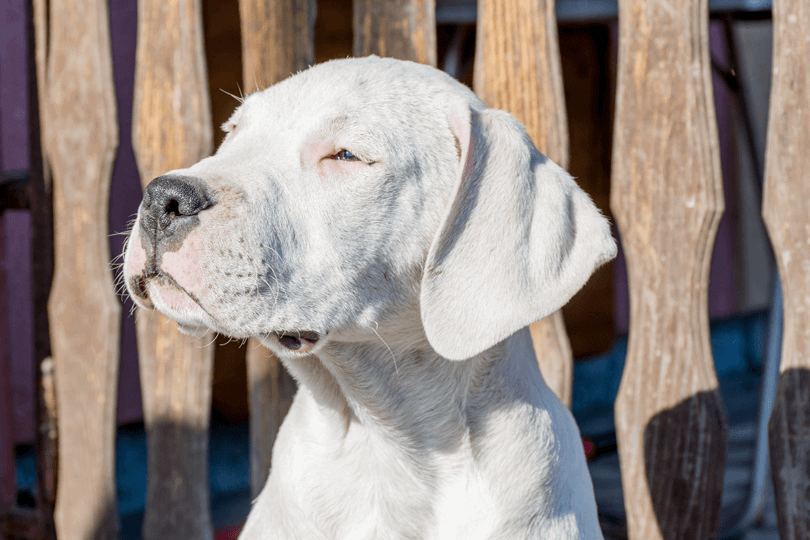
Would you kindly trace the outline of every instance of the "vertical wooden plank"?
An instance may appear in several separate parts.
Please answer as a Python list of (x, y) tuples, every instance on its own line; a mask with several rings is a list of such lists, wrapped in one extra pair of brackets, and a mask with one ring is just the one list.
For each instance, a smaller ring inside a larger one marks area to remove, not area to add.
[[(314, 62), (314, 25), (316, 6), (314, 0), (239, 0), (242, 25), (242, 39), (244, 87), (253, 91), (266, 88), (307, 67)], [(251, 494), (256, 498), (264, 485), (270, 472), (272, 451), (277, 432), (291, 404), (296, 385), (278, 359), (255, 338), (248, 342), (246, 361), (248, 365), (248, 387), (250, 404), (251, 472)]]
[[(176, 324), (158, 312), (139, 311), (136, 319), (145, 422), (147, 431), (148, 461), (147, 499), (142, 536), (147, 540), (173, 538), (211, 539), (213, 535), (210, 513), (207, 457), (213, 358), (211, 333), (196, 338), (181, 335)], [(200, 0), (141, 0), (138, 6), (138, 26), (133, 124), (133, 144), (143, 186), (167, 170), (189, 166), (212, 152), (212, 134), (204, 57)]]
[(359, 57), (374, 54), (384, 57), (389, 57), (418, 62), (434, 66), (437, 64), (435, 11), (435, 0), (354, 0), (353, 6), (354, 14), (354, 56)]
[(53, 0), (50, 4), (50, 47), (47, 70), (46, 113), (47, 119), (46, 146), (53, 176), (55, 274), (49, 302), (49, 318), (56, 378), (57, 407), (60, 412), (59, 433), (59, 480), (54, 518), (58, 537), (76, 539), (112, 539), (118, 536), (114, 453), (120, 321), (120, 306), (114, 294), (113, 278), (109, 269), (108, 210), (111, 169), (118, 138), (112, 70), (107, 6), (104, 0)]
[(311, 65), (314, 61), (314, 26), (316, 11), (316, 0), (239, 0), (242, 34), (243, 67), (244, 87), (249, 92), (266, 88)]
[(708, 272), (714, 236), (724, 207), (708, 48), (707, 0), (685, 0), (676, 4), (645, 0), (620, 0), (619, 60), (611, 203), (622, 235), (628, 267), (631, 310), (631, 323), (626, 363), (615, 407), (615, 416), (629, 537), (637, 540), (714, 538), (718, 533), (725, 456), (726, 422), (710, 349), (707, 307)]
[[(554, 0), (513, 0), (507, 3), (497, 0), (479, 0), (474, 90), (489, 107), (506, 110), (523, 123), (538, 149), (564, 168), (568, 167), (568, 136), (559, 52)], [(538, 362), (546, 382), (565, 404), (570, 407), (573, 376), (573, 359), (561, 312), (559, 311), (531, 325), (530, 329)]]
[(810, 5), (800, 0), (775, 0), (773, 8), (773, 65), (763, 205), (763, 214), (777, 259), (784, 300), (784, 323), (781, 366), (777, 393), (769, 424), (769, 440), (772, 475), (780, 535), (783, 540), (810, 539), (810, 329), (810, 215), (807, 210), (810, 199), (810, 80), (810, 43), (806, 37), (810, 29)]

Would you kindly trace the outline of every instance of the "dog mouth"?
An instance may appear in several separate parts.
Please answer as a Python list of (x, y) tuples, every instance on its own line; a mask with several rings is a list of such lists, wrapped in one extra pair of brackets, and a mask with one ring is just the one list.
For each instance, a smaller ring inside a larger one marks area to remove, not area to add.
[[(150, 274), (146, 273), (131, 277), (129, 283), (131, 292), (141, 306), (148, 309), (155, 309), (154, 303), (149, 290), (150, 283), (159, 282), (161, 286), (170, 288), (187, 296), (189, 301), (194, 303), (206, 313), (208, 313), (199, 303), (198, 299), (176, 283), (174, 279), (162, 272), (158, 272)], [(322, 339), (322, 335), (314, 331), (306, 330), (284, 330), (271, 333), (280, 346), (290, 351), (298, 353), (307, 353), (313, 350), (318, 343)]]
[(179, 284), (169, 275), (159, 270), (156, 272), (146, 273), (131, 277), (129, 284), (132, 295), (144, 308), (155, 309), (154, 298), (150, 286), (158, 287), (158, 295), (170, 309), (200, 309), (208, 315), (212, 316), (201, 304), (198, 298)]
[(130, 291), (132, 294), (145, 309), (154, 309), (154, 305), (150, 297), (147, 286), (147, 276), (143, 274), (131, 277), (129, 283), (130, 287)]
[(273, 333), (279, 344), (288, 350), (303, 353), (311, 351), (315, 346), (321, 337), (318, 333), (311, 331), (282, 331)]

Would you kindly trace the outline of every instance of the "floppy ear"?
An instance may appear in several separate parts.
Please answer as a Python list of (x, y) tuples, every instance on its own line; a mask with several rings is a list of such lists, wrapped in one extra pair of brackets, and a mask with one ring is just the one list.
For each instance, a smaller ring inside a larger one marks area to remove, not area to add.
[(616, 256), (616, 247), (607, 221), (569, 175), (537, 150), (521, 125), (509, 113), (493, 110), (478, 111), (467, 109), (460, 115), (454, 114), (450, 122), (455, 135), (461, 141), (462, 149), (455, 192), (429, 250), (422, 279), (421, 300), (421, 317), (430, 344), (441, 355), (454, 361), (469, 358), (491, 347), (520, 329), (552, 313), (564, 305), (582, 286), (597, 267)]

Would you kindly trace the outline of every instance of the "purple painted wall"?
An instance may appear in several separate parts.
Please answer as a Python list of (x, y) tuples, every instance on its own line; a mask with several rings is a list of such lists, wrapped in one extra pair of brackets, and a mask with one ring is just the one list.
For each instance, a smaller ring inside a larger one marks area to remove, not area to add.
[[(131, 143), (134, 76), (137, 18), (137, 2), (130, 0), (110, 0), (110, 26), (119, 128), (119, 145), (112, 175), (109, 227), (112, 234), (126, 231), (128, 222), (135, 217), (142, 194), (139, 176)], [(123, 304), (119, 378), (118, 420), (123, 423), (139, 420), (142, 416), (141, 397), (134, 318), (131, 301), (127, 297)], [(112, 258), (123, 252), (124, 235), (116, 234), (110, 237), (110, 251)]]
[[(11, 390), (12, 378), (9, 349), (7, 345), (9, 336), (7, 314), (5, 298), (0, 294), (0, 506), (13, 504), (16, 497), (15, 466), (15, 458), (12, 446), (15, 440), (14, 425), (14, 403)], [(6, 272), (3, 264), (0, 264), (0, 293), (6, 289)], [(0, 259), (5, 251), (5, 235), (0, 234)]]
[(0, 149), (0, 160), (4, 171), (27, 169), (29, 164), (28, 118), (27, 99), (27, 61), (26, 0), (4, 0), (4, 6), (0, 11), (0, 87), (0, 102), (2, 106), (0, 113), (0, 135), (2, 142)]
[[(729, 316), (737, 310), (735, 291), (736, 286), (733, 248), (735, 236), (733, 213), (735, 206), (733, 185), (736, 177), (733, 152), (730, 92), (720, 76), (714, 72), (713, 82), (719, 141), (725, 204), (726, 209), (719, 224), (712, 257), (709, 288), (709, 317), (722, 317)], [(722, 66), (726, 66), (728, 62), (726, 38), (723, 26), (720, 21), (712, 21), (709, 26), (710, 36), (710, 55)]]
[[(8, 316), (8, 340), (0, 345), (4, 350), (4, 360), (10, 363), (12, 376), (11, 393), (14, 405), (13, 430), (16, 440), (31, 440), (34, 432), (33, 411), (34, 395), (32, 299), (30, 274), (31, 268), (30, 216), (28, 211), (8, 211), (3, 214), (1, 232), (4, 236), (5, 248), (2, 261), (7, 277), (3, 306)], [(4, 7), (0, 9), (0, 105), (0, 169), (4, 172), (29, 169), (27, 59), (26, 0), (4, 0)]]

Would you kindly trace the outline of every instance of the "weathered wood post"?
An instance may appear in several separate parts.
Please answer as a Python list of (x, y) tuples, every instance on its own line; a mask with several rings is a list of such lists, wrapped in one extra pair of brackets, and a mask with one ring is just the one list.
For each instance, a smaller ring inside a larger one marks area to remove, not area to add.
[(780, 535), (783, 540), (810, 539), (810, 152), (810, 45), (806, 37), (810, 29), (810, 4), (797, 0), (775, 0), (773, 7), (773, 63), (763, 208), (763, 213), (778, 264), (784, 299), (784, 325), (779, 384), (769, 424), (769, 439), (772, 475)]
[[(498, 0), (479, 0), (474, 88), (477, 94), (488, 106), (508, 111), (524, 124), (536, 147), (563, 168), (568, 168), (568, 136), (554, 0), (517, 0), (509, 6)], [(573, 358), (561, 310), (531, 325), (530, 329), (539, 366), (548, 386), (570, 407), (572, 398)]]
[(353, 0), (354, 32), (353, 55), (359, 57), (375, 54), (384, 57), (389, 57), (418, 62), (434, 66), (437, 65), (435, 10), (435, 0)]
[(726, 424), (709, 342), (707, 295), (710, 258), (717, 226), (724, 207), (708, 47), (708, 0), (687, 0), (673, 5), (645, 0), (619, 0), (619, 60), (611, 203), (622, 235), (629, 274), (631, 321), (627, 357), (615, 411), (629, 537), (636, 540), (714, 538), (718, 531), (725, 456)]
[[(315, 0), (239, 0), (242, 25), (243, 75), (245, 88), (249, 92), (264, 89), (309, 66), (314, 62), (314, 32)], [(256, 339), (250, 339), (246, 355), (250, 409), (250, 481), (252, 497), (256, 497), (264, 486), (270, 471), (272, 450), (277, 432), (291, 404), (295, 388), (292, 379), (275, 356)]]
[[(181, 335), (176, 324), (158, 312), (139, 310), (137, 314), (138, 345), (148, 450), (148, 483), (143, 535), (146, 540), (176, 538), (212, 539), (213, 535), (209, 506), (208, 447), (213, 356), (213, 336), (191, 337)], [(133, 124), (133, 146), (144, 187), (155, 177), (169, 170), (189, 166), (211, 153), (212, 133), (206, 69), (204, 59), (200, 0), (140, 0), (138, 6), (138, 27)]]
[(59, 479), (54, 517), (58, 538), (83, 539), (117, 539), (118, 532), (115, 478), (115, 440), (120, 324), (120, 306), (114, 294), (108, 239), (108, 207), (112, 166), (118, 139), (107, 4), (101, 0), (53, 0), (50, 4), (50, 45), (45, 85), (46, 147), (53, 176), (55, 274), (49, 302), (49, 318), (56, 377), (56, 392), (59, 415)]

